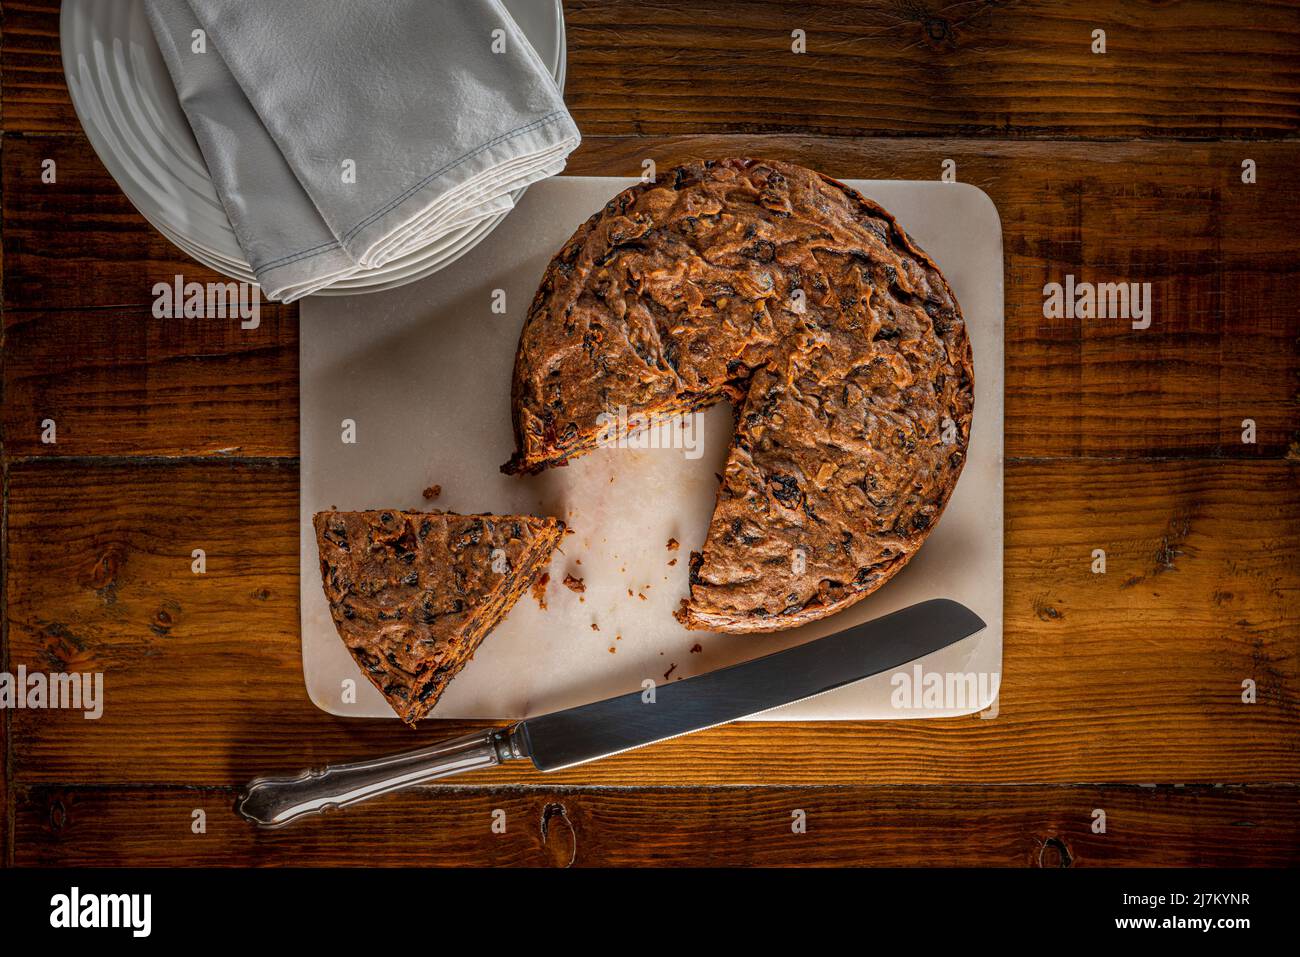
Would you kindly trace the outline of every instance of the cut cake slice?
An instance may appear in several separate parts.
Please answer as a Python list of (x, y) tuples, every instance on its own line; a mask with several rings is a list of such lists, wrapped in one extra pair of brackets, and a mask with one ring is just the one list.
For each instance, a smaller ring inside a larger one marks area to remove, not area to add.
[(530, 516), (468, 515), (437, 511), (376, 510), (355, 512), (327, 511), (314, 515), (324, 591), (339, 635), (371, 682), (382, 692), (398, 716), (411, 725), (426, 715), (481, 643), (548, 564), (566, 526), (556, 519)]

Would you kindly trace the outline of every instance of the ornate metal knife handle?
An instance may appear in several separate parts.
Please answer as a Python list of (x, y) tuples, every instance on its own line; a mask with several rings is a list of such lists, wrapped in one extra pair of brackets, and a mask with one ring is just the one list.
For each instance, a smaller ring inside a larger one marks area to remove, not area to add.
[(505, 761), (526, 757), (515, 727), (477, 732), (419, 749), (366, 761), (328, 766), (292, 776), (269, 776), (256, 778), (247, 785), (236, 802), (236, 811), (245, 818), (263, 827), (278, 827), (302, 817), (334, 808), (340, 808), (442, 777), (495, 766)]

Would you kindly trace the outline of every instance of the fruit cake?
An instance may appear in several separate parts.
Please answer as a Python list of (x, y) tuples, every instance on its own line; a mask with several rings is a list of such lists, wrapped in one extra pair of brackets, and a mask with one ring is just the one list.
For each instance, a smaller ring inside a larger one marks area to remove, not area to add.
[(578, 229), (550, 263), (531, 306), (518, 344), (512, 392), (516, 452), (503, 471), (533, 474), (607, 443), (609, 423), (620, 408), (646, 426), (727, 399), (733, 403), (736, 424), (703, 551), (690, 555), (690, 593), (678, 615), (687, 627), (729, 632), (764, 632), (800, 625), (844, 609), (878, 588), (904, 566), (939, 520), (965, 461), (973, 411), (973, 362), (962, 313), (944, 277), (887, 211), (841, 183), (803, 167), (777, 161), (730, 159), (689, 163), (620, 193)]
[(529, 516), (465, 515), (439, 511), (376, 510), (356, 512), (324, 511), (314, 516), (324, 590), (338, 633), (370, 681), (382, 692), (396, 713), (410, 725), (426, 715), (480, 644), (545, 568), (565, 529), (559, 520)]

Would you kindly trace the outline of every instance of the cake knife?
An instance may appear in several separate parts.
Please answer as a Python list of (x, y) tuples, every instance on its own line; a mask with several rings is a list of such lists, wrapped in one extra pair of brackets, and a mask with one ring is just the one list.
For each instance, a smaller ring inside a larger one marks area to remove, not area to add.
[(307, 815), (353, 804), (442, 777), (528, 758), (542, 772), (570, 767), (726, 723), (809, 698), (905, 664), (979, 633), (986, 624), (967, 607), (949, 599), (933, 599), (776, 653), (672, 683), (520, 721), (509, 727), (480, 731), (425, 747), (376, 759), (306, 771), (296, 776), (259, 777), (248, 784), (237, 800), (236, 811), (246, 819), (264, 827), (278, 827)]

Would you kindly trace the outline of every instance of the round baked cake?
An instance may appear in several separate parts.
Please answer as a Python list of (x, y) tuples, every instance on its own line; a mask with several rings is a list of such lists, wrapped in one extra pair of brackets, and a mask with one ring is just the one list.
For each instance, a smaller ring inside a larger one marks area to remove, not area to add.
[(690, 560), (690, 594), (677, 615), (687, 627), (729, 632), (766, 632), (801, 625), (844, 609), (879, 588), (907, 563), (939, 520), (965, 462), (973, 409), (973, 372), (970, 346), (960, 308), (938, 268), (884, 209), (833, 179), (792, 164), (750, 158), (690, 163), (622, 192), (578, 229), (548, 266), (521, 333), (513, 379), (513, 413), (517, 450), (504, 472), (537, 472), (599, 447), (620, 409), (643, 426), (729, 398), (735, 406), (736, 424), (705, 544)]

